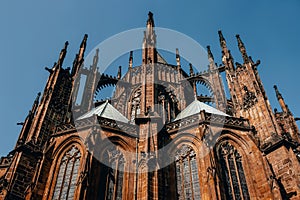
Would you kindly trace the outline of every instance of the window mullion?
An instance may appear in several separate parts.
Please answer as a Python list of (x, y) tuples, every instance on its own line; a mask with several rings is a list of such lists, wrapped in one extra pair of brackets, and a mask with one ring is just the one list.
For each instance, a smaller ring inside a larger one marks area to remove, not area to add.
[(72, 163), (72, 169), (70, 174), (70, 178), (68, 186), (66, 199), (68, 199), (70, 187), (71, 185), (72, 178), (74, 174), (73, 175), (75, 162), (76, 161), (76, 157), (73, 157), (71, 161), (72, 161), (73, 165)]
[(234, 165), (237, 176), (238, 183), (240, 192), (241, 195), (240, 195), (242, 199), (243, 200), (244, 200), (243, 193), (241, 186), (240, 176), (238, 168), (236, 162), (236, 157), (234, 153), (233, 155), (234, 161)]
[(194, 200), (194, 190), (193, 185), (192, 172), (191, 163), (190, 156), (186, 156), (188, 157), (188, 162), (189, 170), (190, 174), (189, 172), (190, 178), (190, 186), (192, 193), (192, 199)]
[(236, 199), (235, 196), (234, 188), (233, 184), (232, 177), (230, 169), (229, 160), (228, 162), (229, 157), (230, 156), (226, 155), (226, 159), (225, 159), (227, 170), (228, 168), (227, 172), (228, 170), (228, 174), (230, 181), (230, 185), (233, 199), (235, 200)]
[(61, 198), (62, 192), (64, 185), (66, 173), (69, 163), (69, 159), (67, 159), (66, 164), (65, 170), (64, 170), (62, 183), (60, 187), (59, 200)]
[(180, 161), (180, 168), (181, 182), (181, 189), (182, 187), (181, 192), (183, 196), (182, 200), (183, 199), (185, 199), (185, 194), (184, 185), (185, 187), (184, 182), (184, 172), (183, 161), (181, 157), (179, 163)]
[(115, 169), (113, 169), (114, 171), (114, 181), (115, 179), (114, 183), (115, 181), (113, 195), (113, 200), (116, 200), (117, 194), (118, 179), (118, 167), (119, 159), (116, 159), (115, 162)]

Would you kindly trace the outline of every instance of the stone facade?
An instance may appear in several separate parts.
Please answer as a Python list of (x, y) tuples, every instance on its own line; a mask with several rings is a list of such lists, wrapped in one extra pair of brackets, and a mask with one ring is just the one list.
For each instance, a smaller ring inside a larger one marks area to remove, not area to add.
[[(5, 157), (0, 159), (0, 199), (14, 200), (25, 199), (140, 199), (244, 199), (289, 199), (293, 200), (300, 199), (300, 159), (299, 132), (295, 119), (275, 85), (275, 89), (282, 111), (272, 110), (257, 70), (260, 61), (254, 62), (248, 54), (241, 38), (237, 35), (238, 46), (243, 58), (243, 63), (235, 63), (220, 30), (219, 36), (222, 53), (222, 64), (217, 66), (209, 46), (207, 47), (209, 67), (207, 72), (195, 73), (191, 64), (189, 74), (182, 70), (179, 51), (176, 49), (176, 65), (168, 64), (157, 51), (153, 16), (150, 12), (142, 45), (142, 65), (133, 67), (133, 52), (130, 52), (128, 70), (122, 77), (120, 67), (116, 77), (98, 73), (99, 53), (97, 49), (90, 69), (83, 67), (84, 57), (87, 41), (86, 34), (71, 68), (63, 69), (63, 63), (67, 50), (67, 41), (52, 69), (45, 68), (50, 73), (43, 95), (39, 94), (25, 120), (15, 148)], [(104, 102), (93, 102), (94, 94), (109, 85), (115, 86), (114, 96), (108, 102), (115, 108), (107, 114), (106, 106), (97, 114), (93, 107), (99, 108)], [(190, 110), (190, 114), (178, 119), (179, 114), (193, 103), (202, 106), (197, 101), (214, 104), (221, 114), (213, 113), (213, 109)], [(78, 78), (82, 75), (86, 75), (86, 83), (81, 104), (76, 104), (76, 97), (80, 89)], [(211, 97), (198, 94), (197, 84), (205, 85), (211, 93)], [(231, 99), (226, 98), (221, 73), (225, 73)], [(95, 113), (85, 117), (77, 118), (88, 112)], [(115, 112), (115, 118), (108, 116)]]

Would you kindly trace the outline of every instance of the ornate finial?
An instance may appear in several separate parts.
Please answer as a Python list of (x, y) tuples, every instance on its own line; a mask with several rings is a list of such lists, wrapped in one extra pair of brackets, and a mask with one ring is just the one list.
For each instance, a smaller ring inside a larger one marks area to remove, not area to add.
[(209, 61), (211, 59), (213, 62), (214, 58), (214, 57), (212, 53), (209, 45), (207, 47), (208, 57)]
[(226, 42), (221, 30), (218, 31), (220, 44), (222, 48), (226, 48)]
[(69, 42), (67, 40), (65, 43), (64, 49), (67, 50), (67, 48), (69, 44)]
[(245, 46), (241, 39), (239, 34), (236, 35), (236, 36), (238, 44), (239, 49), (242, 55), (243, 59), (245, 63), (249, 62), (249, 58), (247, 54)]
[(121, 79), (121, 66), (119, 66), (117, 77), (117, 79)]
[(274, 85), (275, 93), (276, 91), (276, 96), (281, 107), (283, 112), (291, 114), (290, 110), (289, 110), (288, 106), (285, 102), (283, 98), (276, 85)]
[(176, 58), (180, 58), (179, 51), (177, 47), (176, 50)]
[(86, 48), (86, 45), (88, 36), (89, 35), (85, 34), (83, 39), (81, 43), (78, 55), (78, 60), (80, 63), (80, 65), (84, 57), (84, 53)]
[(238, 43), (238, 47), (240, 48), (244, 48), (244, 44), (241, 39), (239, 34), (236, 34), (236, 36)]
[(99, 58), (99, 50), (97, 47), (96, 52), (93, 59), (93, 66), (97, 66)]
[(189, 63), (190, 71), (190, 76), (194, 76), (194, 72), (193, 67), (191, 63)]
[(208, 44), (207, 49), (209, 64), (209, 70), (214, 70), (216, 67), (215, 68), (216, 64), (214, 62), (214, 57), (212, 53), (209, 45)]
[(88, 36), (89, 35), (85, 34), (83, 39), (80, 45), (80, 48), (78, 54), (76, 54), (76, 56), (73, 62), (72, 72), (71, 73), (73, 77), (79, 70), (79, 69), (81, 66), (84, 60), (84, 54), (86, 47), (87, 40)]
[[(146, 30), (144, 33), (143, 45), (142, 50), (143, 48), (142, 57), (143, 64), (156, 63), (157, 61), (157, 53), (155, 49), (156, 47), (156, 36), (154, 28), (154, 24), (153, 15), (151, 12), (149, 12), (148, 17), (146, 28)], [(149, 50), (146, 50), (147, 49)]]
[(88, 34), (85, 34), (81, 44), (80, 47), (81, 48), (86, 48), (86, 44), (88, 36)]
[(176, 60), (178, 68), (182, 67), (181, 66), (180, 56), (178, 48), (176, 48)]
[(34, 102), (31, 110), (30, 113), (34, 114), (36, 111), (39, 103), (40, 95), (41, 97), (41, 93), (40, 91), (37, 95), (37, 96)]
[(41, 97), (41, 92), (38, 92), (37, 96), (35, 100), (35, 103), (38, 103), (39, 101), (40, 95)]
[(69, 43), (70, 42), (66, 41), (63, 49), (61, 50), (59, 58), (57, 63), (60, 68), (62, 65), (67, 52), (67, 48), (69, 44)]
[(132, 69), (133, 63), (133, 51), (130, 51), (129, 62), (129, 69)]
[(278, 99), (283, 99), (283, 98), (276, 85), (274, 85), (274, 87), (277, 99), (280, 100)]
[(154, 24), (153, 13), (149, 11), (148, 16), (147, 25), (150, 24), (154, 27)]

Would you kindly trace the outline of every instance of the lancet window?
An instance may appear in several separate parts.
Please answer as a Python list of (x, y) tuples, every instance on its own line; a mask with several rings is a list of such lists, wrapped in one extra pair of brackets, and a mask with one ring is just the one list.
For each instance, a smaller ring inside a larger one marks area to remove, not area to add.
[(226, 195), (226, 199), (244, 200), (248, 200), (250, 199), (246, 181), (245, 174), (243, 168), (242, 158), (238, 151), (235, 148), (235, 147), (228, 142), (225, 142), (220, 145), (219, 152), (221, 168), (223, 179), (225, 195)]
[(53, 200), (64, 199), (74, 199), (75, 192), (77, 180), (78, 178), (81, 155), (81, 154), (79, 150), (76, 146), (72, 146), (64, 155), (61, 160), (60, 163), (58, 174), (56, 179), (56, 183), (53, 196), (52, 198)]
[(187, 200), (185, 199), (194, 200), (201, 200), (200, 186), (199, 179), (198, 168), (195, 151), (189, 146), (187, 145), (183, 145), (177, 152), (175, 157), (176, 171), (177, 194), (177, 199), (180, 200)]

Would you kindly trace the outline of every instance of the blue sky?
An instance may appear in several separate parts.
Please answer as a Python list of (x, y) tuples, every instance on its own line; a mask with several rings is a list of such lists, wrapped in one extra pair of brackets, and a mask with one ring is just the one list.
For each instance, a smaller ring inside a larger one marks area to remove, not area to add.
[(299, 100), (300, 68), (298, 61), (300, 57), (300, 11), (300, 1), (296, 0), (284, 1), (280, 0), (264, 1), (259, 0), (245, 1), (236, 0), (222, 1), (213, 0), (209, 1), (198, 0), (194, 1), (160, 1), (140, 0), (128, 1), (114, 0), (110, 1), (92, 0), (83, 1), (73, 0), (56, 0), (48, 1), (28, 0), (26, 1), (0, 1), (0, 20), (1, 24), (0, 39), (0, 58), (1, 62), (0, 85), (1, 96), (0, 101), (0, 108), (1, 112), (0, 119), (0, 155), (4, 155), (13, 149), (21, 128), (15, 124), (24, 120), (29, 111), (37, 93), (43, 90), (49, 73), (44, 70), (45, 66), (51, 67), (57, 59), (60, 50), (67, 39), (70, 43), (68, 54), (65, 61), (65, 67), (71, 66), (79, 45), (84, 34), (89, 34), (87, 51), (91, 50), (95, 45), (113, 35), (126, 30), (145, 26), (148, 11), (152, 11), (154, 15), (156, 26), (172, 29), (183, 33), (193, 38), (203, 46), (210, 45), (217, 63), (221, 62), (221, 51), (219, 46), (217, 30), (221, 29), (234, 56), (236, 61), (243, 62), (238, 51), (235, 34), (239, 33), (247, 47), (248, 53), (255, 60), (260, 59), (259, 72), (273, 108), (278, 106), (272, 87), (276, 83), (292, 111), (296, 116), (300, 116)]

